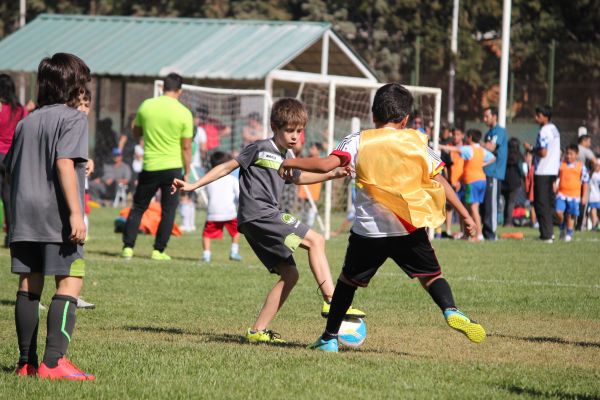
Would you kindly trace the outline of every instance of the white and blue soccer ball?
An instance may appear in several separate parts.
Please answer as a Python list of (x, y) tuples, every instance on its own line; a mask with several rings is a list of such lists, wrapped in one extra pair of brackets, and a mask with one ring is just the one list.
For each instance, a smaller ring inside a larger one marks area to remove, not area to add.
[(366, 338), (367, 331), (366, 324), (362, 318), (347, 318), (343, 320), (342, 324), (338, 333), (338, 339), (341, 344), (354, 348), (360, 347), (364, 342)]

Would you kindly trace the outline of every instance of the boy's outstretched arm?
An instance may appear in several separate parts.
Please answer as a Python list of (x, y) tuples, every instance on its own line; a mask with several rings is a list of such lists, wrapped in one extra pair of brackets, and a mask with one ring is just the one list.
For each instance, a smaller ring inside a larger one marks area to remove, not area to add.
[(448, 145), (441, 145), (440, 143), (439, 148), (440, 150), (448, 152), (453, 152), (460, 153), (461, 151), (459, 147)]
[(60, 186), (66, 201), (69, 212), (69, 220), (71, 231), (69, 238), (73, 243), (83, 244), (86, 236), (86, 227), (84, 221), (78, 194), (78, 186), (74, 160), (69, 158), (56, 159), (56, 164)]
[(338, 156), (332, 154), (326, 157), (321, 158), (319, 157), (301, 158), (285, 159), (279, 169), (279, 175), (284, 179), (291, 169), (297, 169), (302, 171), (318, 173), (325, 173), (343, 165), (342, 159)]
[(456, 194), (454, 190), (445, 178), (440, 174), (439, 174), (432, 178), (440, 183), (444, 189), (447, 201), (453, 206), (464, 220), (465, 227), (470, 236), (474, 237), (476, 233), (476, 225), (474, 221)]
[(195, 190), (231, 173), (235, 169), (239, 167), (238, 160), (233, 159), (222, 164), (220, 164), (213, 168), (197, 181), (192, 183), (186, 182), (180, 179), (174, 179), (171, 189), (171, 193), (175, 193), (178, 189), (187, 192)]
[(294, 182), (295, 184), (300, 185), (304, 185), (322, 182), (333, 179), (341, 178), (346, 177), (351, 175), (351, 169), (348, 167), (340, 167), (328, 172), (323, 174), (319, 173), (306, 172), (302, 172), (298, 178)]

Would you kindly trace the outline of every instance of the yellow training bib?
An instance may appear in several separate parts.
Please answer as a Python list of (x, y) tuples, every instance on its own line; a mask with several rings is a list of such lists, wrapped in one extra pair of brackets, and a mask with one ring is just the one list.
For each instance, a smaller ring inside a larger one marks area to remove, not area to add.
[(372, 199), (388, 208), (397, 216), (417, 228), (427, 227), (435, 228), (441, 225), (445, 220), (445, 195), (442, 185), (430, 178), (430, 159), (427, 146), (427, 137), (418, 131), (411, 129), (396, 130), (383, 128), (363, 131), (360, 136), (360, 140), (356, 170), (358, 187), (364, 190)]

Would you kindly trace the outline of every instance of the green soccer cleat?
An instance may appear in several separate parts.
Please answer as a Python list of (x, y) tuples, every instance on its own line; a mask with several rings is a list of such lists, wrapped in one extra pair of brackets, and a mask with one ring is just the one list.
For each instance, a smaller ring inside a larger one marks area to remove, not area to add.
[[(358, 309), (354, 309), (351, 305), (346, 312), (345, 317), (346, 318), (365, 318), (366, 314), (362, 311)], [(322, 317), (327, 318), (329, 314), (330, 308), (330, 303), (328, 303), (324, 301), (323, 304), (321, 313)]]
[(253, 333), (250, 327), (248, 329), (245, 336), (249, 343), (265, 343), (280, 344), (287, 343), (281, 337), (278, 333), (274, 332), (271, 330), (260, 330)]
[(129, 247), (124, 247), (121, 254), (121, 257), (126, 260), (130, 260), (133, 256), (134, 253), (133, 248)]
[(483, 327), (475, 321), (470, 319), (462, 312), (456, 309), (446, 309), (444, 312), (444, 316), (448, 325), (452, 328), (462, 333), (471, 341), (475, 343), (480, 343), (484, 341), (486, 337), (486, 333)]
[(160, 252), (159, 250), (153, 250), (151, 255), (151, 259), (153, 260), (164, 261), (170, 261), (171, 259), (171, 257), (164, 252)]

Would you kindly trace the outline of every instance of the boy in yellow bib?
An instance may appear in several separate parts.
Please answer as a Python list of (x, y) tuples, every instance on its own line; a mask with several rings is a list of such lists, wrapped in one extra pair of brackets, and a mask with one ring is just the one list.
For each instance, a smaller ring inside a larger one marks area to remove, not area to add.
[(471, 341), (478, 343), (484, 340), (486, 335), (484, 329), (456, 308), (449, 284), (442, 276), (440, 267), (425, 229), (439, 226), (444, 222), (446, 197), (464, 219), (466, 228), (470, 235), (475, 234), (475, 224), (449, 184), (441, 175), (444, 164), (440, 159), (427, 145), (427, 138), (415, 130), (405, 129), (414, 101), (409, 91), (399, 84), (386, 84), (377, 91), (372, 108), (376, 129), (353, 133), (342, 140), (335, 151), (326, 158), (285, 159), (279, 171), (281, 176), (286, 176), (296, 169), (315, 172), (327, 172), (341, 166), (349, 166), (356, 171), (357, 194), (355, 202), (356, 214), (350, 237), (342, 272), (337, 282), (325, 331), (310, 348), (334, 352), (338, 350), (337, 335), (346, 310), (352, 302), (357, 287), (366, 287), (381, 265), (390, 257), (412, 278), (417, 278), (443, 312), (449, 326), (465, 334)]

